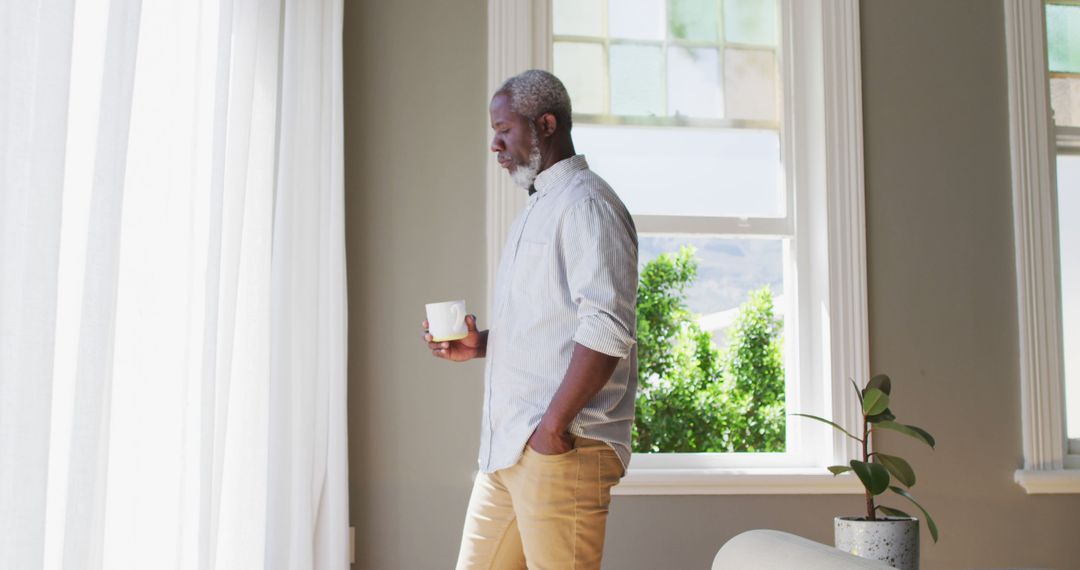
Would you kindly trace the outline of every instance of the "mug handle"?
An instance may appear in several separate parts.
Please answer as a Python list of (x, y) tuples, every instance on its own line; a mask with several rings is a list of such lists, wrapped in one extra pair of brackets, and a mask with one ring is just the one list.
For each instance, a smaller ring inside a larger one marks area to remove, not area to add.
[(455, 304), (451, 306), (452, 321), (454, 324), (453, 332), (460, 332), (462, 328), (467, 330), (467, 326), (464, 326), (464, 316), (462, 308), (460, 304)]

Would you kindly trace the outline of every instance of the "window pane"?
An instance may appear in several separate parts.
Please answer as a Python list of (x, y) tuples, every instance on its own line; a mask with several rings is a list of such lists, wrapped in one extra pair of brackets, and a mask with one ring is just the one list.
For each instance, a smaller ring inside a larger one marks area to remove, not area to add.
[(771, 51), (726, 48), (724, 52), (724, 78), (725, 116), (733, 119), (766, 120), (777, 120), (777, 84), (775, 64), (775, 57)]
[(668, 114), (695, 117), (718, 118), (722, 116), (722, 92), (719, 75), (719, 53), (718, 49), (692, 48), (673, 46), (668, 49)]
[(627, 45), (611, 45), (611, 112), (616, 115), (649, 115), (664, 116), (663, 85), (663, 67), (661, 47), (648, 45), (627, 44)]
[(781, 217), (785, 215), (785, 206), (779, 137), (776, 131), (736, 129), (612, 126), (579, 123), (574, 126), (575, 148), (588, 157), (591, 167), (612, 185), (633, 214), (749, 217)]
[[(735, 310), (746, 301), (750, 292), (768, 286), (774, 296), (783, 296), (783, 239), (720, 238), (646, 234), (639, 236), (639, 260), (642, 265), (660, 254), (677, 252), (682, 245), (695, 247), (697, 262), (697, 277), (692, 286), (687, 289), (687, 303), (689, 310), (699, 316), (699, 322), (705, 322), (714, 333), (725, 333)], [(782, 316), (782, 302), (777, 304), (777, 314)], [(723, 334), (716, 336), (719, 345), (723, 346)]]
[(660, 40), (664, 39), (664, 0), (609, 0), (608, 7), (610, 36), (615, 38)]
[(669, 27), (672, 38), (685, 40), (706, 41), (717, 41), (719, 26), (718, 0), (670, 0)]
[(1050, 78), (1051, 102), (1055, 124), (1059, 126), (1080, 126), (1080, 76), (1076, 77), (1054, 77)]
[(1058, 185), (1059, 249), (1061, 273), (1062, 321), (1067, 410), (1068, 438), (1080, 438), (1080, 155), (1061, 155), (1058, 159)]
[(1049, 63), (1050, 70), (1054, 72), (1071, 73), (1080, 73), (1080, 5), (1048, 5), (1046, 9), (1047, 21), (1047, 36)]
[(724, 20), (725, 40), (729, 42), (751, 44), (775, 47), (778, 27), (777, 8), (776, 0), (724, 0)]
[(777, 452), (785, 450), (785, 412), (784, 315), (788, 309), (783, 297), (784, 241), (777, 239), (737, 239), (639, 235), (641, 274), (638, 297), (639, 388), (634, 429), (634, 451), (652, 452)]
[(553, 34), (560, 35), (603, 36), (602, 7), (602, 0), (553, 0)]
[(562, 80), (568, 91), (571, 98), (574, 113), (599, 114), (604, 112), (603, 79), (603, 47), (599, 44), (555, 42), (553, 49), (554, 74)]

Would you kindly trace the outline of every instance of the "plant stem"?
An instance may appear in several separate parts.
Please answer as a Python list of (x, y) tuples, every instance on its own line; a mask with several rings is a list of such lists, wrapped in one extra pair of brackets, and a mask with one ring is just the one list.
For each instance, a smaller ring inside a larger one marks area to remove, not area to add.
[[(871, 441), (870, 436), (869, 422), (865, 414), (863, 417), (863, 431), (864, 435), (863, 440), (863, 460), (866, 464), (870, 462), (870, 449)], [(872, 521), (876, 521), (875, 507), (873, 497), (868, 487), (865, 492), (867, 509), (867, 520)]]

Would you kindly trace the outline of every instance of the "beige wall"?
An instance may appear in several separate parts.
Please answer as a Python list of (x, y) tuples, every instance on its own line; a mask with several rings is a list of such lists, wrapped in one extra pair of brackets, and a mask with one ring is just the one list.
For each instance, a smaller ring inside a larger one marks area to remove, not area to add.
[[(1001, 3), (996, 0), (864, 0), (862, 22), (871, 352), (873, 370), (889, 372), (896, 380), (896, 409), (903, 419), (930, 429), (941, 443), (935, 453), (905, 441), (883, 440), (883, 447), (909, 457), (921, 478), (916, 490), (942, 527), (942, 543), (923, 547), (925, 569), (1029, 566), (1080, 569), (1080, 496), (1027, 496), (1010, 480), (1021, 459), (1003, 28)], [(350, 317), (350, 427), (351, 519), (358, 528), (358, 568), (406, 569), (449, 568), (455, 555), (478, 442), (482, 376), (481, 363), (453, 365), (431, 359), (419, 339), (423, 302), (465, 297), (483, 325), (484, 157), (486, 146), (485, 1), (349, 0), (345, 15), (346, 187)], [(747, 528), (780, 528), (829, 543), (832, 515), (859, 512), (858, 497), (616, 497), (609, 529), (606, 568), (633, 569), (704, 568), (724, 540)]]

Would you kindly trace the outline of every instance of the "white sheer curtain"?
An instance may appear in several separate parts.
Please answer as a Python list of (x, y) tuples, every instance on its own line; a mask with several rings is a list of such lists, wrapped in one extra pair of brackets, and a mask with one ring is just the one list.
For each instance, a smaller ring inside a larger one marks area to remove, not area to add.
[(0, 569), (256, 568), (347, 568), (346, 327), (343, 207), (341, 42), (343, 0), (0, 0)]

